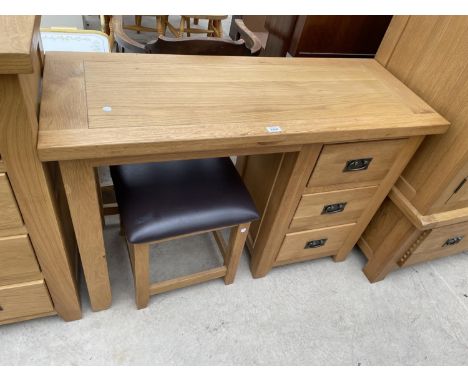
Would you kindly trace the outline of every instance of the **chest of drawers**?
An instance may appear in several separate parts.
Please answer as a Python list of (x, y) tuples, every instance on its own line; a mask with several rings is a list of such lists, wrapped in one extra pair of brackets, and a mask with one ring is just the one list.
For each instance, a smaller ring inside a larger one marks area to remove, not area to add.
[(238, 167), (246, 184), (257, 203), (257, 207), (263, 210), (262, 220), (253, 224), (251, 228), (249, 243), (252, 259), (252, 271), (255, 277), (264, 276), (269, 269), (266, 259), (271, 263), (270, 267), (308, 260), (331, 256), (337, 261), (344, 260), (354, 245), (409, 159), (421, 142), (421, 137), (312, 145), (298, 153), (292, 153), (252, 156), (239, 160)]
[[(0, 219), (0, 324), (18, 320), (23, 320), (48, 315), (55, 313), (51, 300), (25, 226), (6, 172), (0, 172), (0, 209), (2, 213)], [(6, 167), (3, 162), (0, 169), (5, 171)]]
[(40, 18), (33, 16), (0, 16), (0, 243), (0, 325), (49, 315), (58, 314), (67, 321), (82, 317), (77, 289), (73, 236), (64, 234), (67, 226), (66, 210), (60, 202), (63, 193), (60, 178), (55, 175), (54, 166), (43, 166), (37, 155), (38, 116), (42, 75), (42, 66), (44, 59), (40, 46), (39, 26)]

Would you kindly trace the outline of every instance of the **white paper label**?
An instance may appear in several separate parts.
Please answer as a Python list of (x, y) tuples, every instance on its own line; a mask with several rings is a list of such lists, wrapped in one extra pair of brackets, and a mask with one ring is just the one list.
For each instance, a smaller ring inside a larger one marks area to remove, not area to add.
[(266, 130), (270, 133), (278, 133), (282, 132), (282, 130), (280, 126), (268, 126), (270, 127), (266, 127)]

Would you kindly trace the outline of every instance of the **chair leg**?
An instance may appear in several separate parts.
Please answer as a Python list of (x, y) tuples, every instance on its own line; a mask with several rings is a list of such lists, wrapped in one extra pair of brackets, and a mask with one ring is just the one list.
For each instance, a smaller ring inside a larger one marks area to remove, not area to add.
[(139, 34), (141, 30), (140, 27), (141, 29), (142, 21), (142, 15), (135, 15), (135, 24), (138, 28), (137, 29), (137, 34)]
[(186, 18), (183, 16), (181, 16), (180, 24), (179, 29), (179, 37), (183, 37), (184, 32), (185, 30), (185, 26)]
[(235, 278), (239, 262), (248, 234), (250, 223), (241, 224), (231, 229), (227, 257), (225, 261), (225, 265), (227, 270), (224, 280), (226, 285), (233, 283)]
[(129, 244), (130, 254), (134, 278), (135, 292), (136, 303), (138, 310), (147, 307), (149, 301), (150, 293), (149, 289), (150, 285), (149, 274), (149, 244)]
[(186, 21), (186, 31), (187, 31), (186, 33), (187, 37), (190, 37), (190, 31), (189, 33), (191, 26), (191, 21), (189, 16)]

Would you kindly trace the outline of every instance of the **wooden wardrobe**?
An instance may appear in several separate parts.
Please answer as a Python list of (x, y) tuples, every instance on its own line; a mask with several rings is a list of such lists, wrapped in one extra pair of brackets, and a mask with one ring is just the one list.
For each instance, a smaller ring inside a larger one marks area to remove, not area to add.
[(445, 134), (426, 138), (361, 237), (359, 246), (369, 260), (363, 271), (372, 282), (381, 280), (391, 271), (426, 261), (463, 252), (468, 250), (468, 39), (468, 16), (395, 16), (392, 21), (376, 56), (378, 61), (450, 122), (451, 126)]

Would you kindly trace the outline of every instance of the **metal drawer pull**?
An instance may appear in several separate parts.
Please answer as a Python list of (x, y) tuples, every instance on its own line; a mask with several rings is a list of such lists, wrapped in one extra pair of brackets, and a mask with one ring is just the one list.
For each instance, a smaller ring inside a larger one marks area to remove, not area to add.
[(457, 237), (453, 237), (446, 240), (442, 247), (450, 246), (455, 245), (462, 241), (464, 237), (465, 236), (455, 236)]
[(344, 210), (347, 203), (348, 202), (340, 202), (338, 203), (327, 205), (324, 206), (321, 214), (333, 214), (341, 212)]
[(307, 242), (304, 248), (305, 249), (311, 249), (320, 247), (324, 246), (327, 240), (327, 238), (323, 238), (325, 239), (314, 240)]
[(360, 171), (367, 170), (373, 158), (360, 158), (362, 159), (358, 159), (348, 160), (344, 169), (343, 168), (343, 172)]

